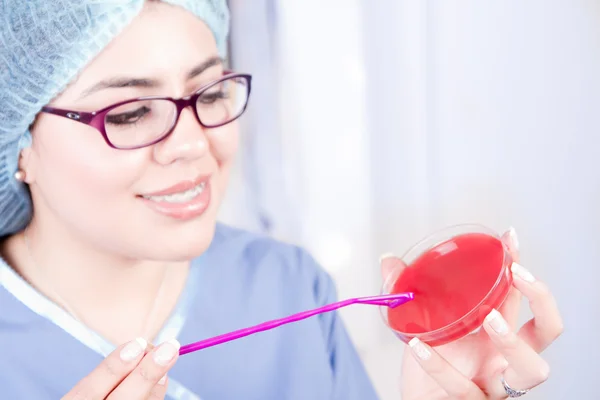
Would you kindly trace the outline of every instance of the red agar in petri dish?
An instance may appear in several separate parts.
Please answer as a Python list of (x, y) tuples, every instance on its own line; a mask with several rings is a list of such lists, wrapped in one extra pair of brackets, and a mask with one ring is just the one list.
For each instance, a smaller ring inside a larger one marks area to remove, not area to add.
[(512, 261), (507, 247), (495, 233), (479, 225), (460, 225), (437, 232), (414, 247), (402, 258), (407, 267), (396, 271), (388, 278), (383, 291), (386, 295), (404, 292), (414, 292), (414, 300), (396, 309), (383, 309), (384, 317), (388, 325), (402, 340), (407, 341), (416, 337), (432, 346), (439, 346), (459, 339), (478, 329), (483, 323), (485, 316), (494, 308), (499, 308), (506, 298), (512, 284), (512, 276), (510, 272)]

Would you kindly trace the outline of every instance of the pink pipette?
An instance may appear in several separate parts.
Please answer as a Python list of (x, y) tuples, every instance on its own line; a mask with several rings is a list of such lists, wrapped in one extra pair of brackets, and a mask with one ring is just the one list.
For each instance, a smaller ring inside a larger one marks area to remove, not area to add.
[(179, 354), (183, 355), (238, 339), (246, 336), (276, 328), (280, 326), (308, 318), (315, 315), (336, 310), (343, 307), (355, 304), (363, 304), (385, 306), (392, 308), (402, 305), (414, 299), (414, 293), (405, 293), (366, 297), (358, 298), (354, 298), (337, 302), (315, 309), (298, 313), (287, 317), (266, 322), (255, 326), (242, 329), (186, 345), (180, 348)]

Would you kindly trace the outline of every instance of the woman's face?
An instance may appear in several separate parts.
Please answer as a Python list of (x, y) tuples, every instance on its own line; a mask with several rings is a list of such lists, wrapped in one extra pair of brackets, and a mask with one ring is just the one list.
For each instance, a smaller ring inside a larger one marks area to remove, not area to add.
[[(34, 218), (56, 232), (65, 231), (103, 251), (108, 251), (127, 258), (150, 260), (187, 260), (202, 253), (212, 240), (218, 207), (223, 197), (238, 142), (236, 121), (219, 128), (205, 129), (199, 125), (191, 109), (183, 111), (172, 134), (156, 145), (134, 150), (119, 150), (109, 147), (97, 130), (86, 125), (50, 114), (40, 114), (32, 131), (33, 143), (31, 148), (24, 150), (21, 166), (25, 171), (34, 202)], [(202, 86), (221, 77), (223, 73), (214, 37), (206, 24), (184, 9), (159, 2), (148, 2), (143, 11), (80, 75), (50, 106), (65, 109), (91, 112), (131, 98), (154, 95), (179, 98), (194, 93)], [(204, 188), (200, 185), (193, 194), (167, 197), (151, 196), (165, 191), (180, 192), (205, 180)], [(118, 82), (119, 88), (105, 88), (104, 83)], [(209, 66), (200, 73), (197, 67), (202, 65)], [(195, 76), (189, 75), (195, 69)]]

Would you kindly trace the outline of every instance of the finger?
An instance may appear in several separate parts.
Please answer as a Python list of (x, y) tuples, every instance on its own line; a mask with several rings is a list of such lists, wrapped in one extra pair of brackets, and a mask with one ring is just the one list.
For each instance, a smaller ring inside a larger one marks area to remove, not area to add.
[(551, 292), (545, 284), (537, 280), (529, 271), (519, 264), (513, 263), (512, 270), (515, 278), (514, 285), (529, 301), (530, 308), (533, 314), (533, 318), (524, 325), (519, 332), (519, 336), (525, 340), (535, 351), (540, 352), (546, 348), (562, 334), (564, 327), (562, 319), (556, 302)]
[[(168, 376), (164, 375), (154, 387), (152, 390), (148, 400), (152, 400), (157, 399), (163, 400), (166, 396), (167, 391), (168, 387)], [(147, 352), (150, 352), (157, 347), (150, 343), (148, 345)]]
[(451, 398), (456, 399), (483, 400), (487, 398), (482, 391), (473, 381), (462, 374), (443, 358), (440, 354), (436, 352), (429, 346), (415, 337), (408, 343), (412, 354), (423, 369), (428, 375), (434, 379), (437, 383)]
[(405, 267), (404, 262), (393, 254), (391, 253), (388, 253), (381, 255), (379, 261), (383, 280), (386, 281), (389, 276), (390, 276), (392, 272), (396, 271), (397, 269)]
[(151, 391), (149, 396), (147, 400), (164, 400), (166, 396), (168, 387), (168, 378), (165, 374), (153, 388)]
[[(520, 291), (516, 290), (516, 288), (511, 288), (505, 301), (499, 310), (506, 320), (511, 328), (515, 330), (519, 322), (519, 313), (521, 306), (522, 295)], [(516, 231), (512, 226), (502, 237), (502, 240), (507, 246), (511, 255), (512, 262), (518, 262), (520, 258), (519, 251), (519, 243)]]
[(518, 236), (514, 227), (510, 227), (509, 230), (502, 235), (502, 240), (507, 246), (510, 254), (514, 262), (520, 262), (519, 241)]
[[(508, 363), (508, 367), (504, 372), (503, 376), (510, 385), (517, 389), (527, 389), (532, 388), (546, 381), (549, 373), (549, 367), (545, 360), (540, 357), (538, 353), (521, 338), (516, 333), (512, 331), (502, 316), (498, 311), (494, 310), (486, 317), (484, 324), (484, 328), (491, 340), (499, 351), (504, 357)], [(497, 380), (491, 383), (490, 389), (503, 393), (504, 390)]]
[(172, 339), (165, 342), (148, 353), (146, 355), (139, 364), (108, 397), (108, 400), (145, 400), (153, 396), (160, 395), (161, 391), (157, 386), (166, 386), (166, 378), (163, 380), (169, 370), (175, 363), (178, 357), (180, 346), (179, 341)]
[(105, 358), (90, 374), (83, 379), (68, 393), (63, 398), (63, 400), (80, 399), (86, 399), (95, 400), (105, 399), (113, 390), (138, 364), (142, 358), (145, 350), (147, 347), (147, 342), (142, 338), (139, 338), (119, 347)]
[(499, 310), (509, 325), (511, 330), (516, 331), (517, 326), (519, 321), (519, 313), (521, 306), (522, 295), (520, 291), (513, 287), (511, 287), (506, 299), (503, 303)]

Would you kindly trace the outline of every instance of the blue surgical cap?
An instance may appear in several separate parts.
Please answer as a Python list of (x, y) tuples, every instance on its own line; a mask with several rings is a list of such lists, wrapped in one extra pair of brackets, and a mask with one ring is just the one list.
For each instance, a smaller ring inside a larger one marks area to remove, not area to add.
[[(20, 151), (32, 143), (29, 128), (38, 112), (66, 87), (88, 63), (139, 14), (146, 0), (0, 0), (0, 237), (17, 232), (25, 227), (31, 219), (32, 205), (27, 185), (16, 180), (13, 176), (17, 170)], [(226, 43), (229, 26), (229, 12), (225, 0), (162, 0), (166, 2), (183, 7), (204, 21), (213, 33), (221, 56), (226, 57)]]

